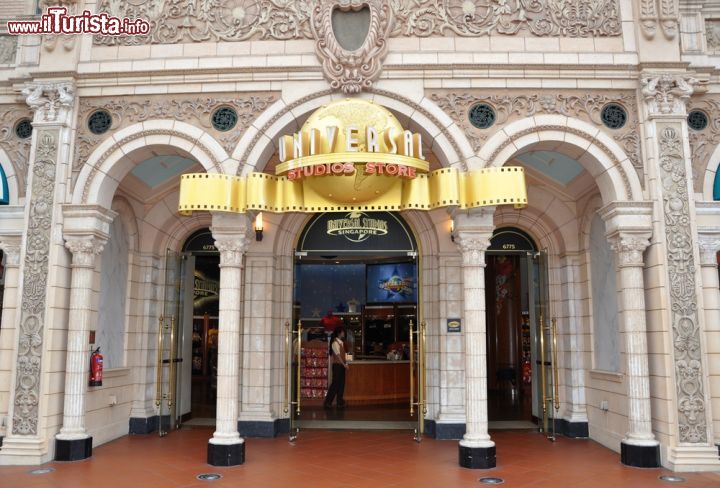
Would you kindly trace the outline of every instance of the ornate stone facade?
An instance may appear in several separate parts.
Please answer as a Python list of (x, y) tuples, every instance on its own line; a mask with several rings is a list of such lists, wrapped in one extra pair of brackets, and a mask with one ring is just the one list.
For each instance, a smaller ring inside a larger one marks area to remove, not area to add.
[(701, 192), (706, 169), (714, 152), (720, 142), (720, 118), (711, 114), (720, 114), (720, 96), (707, 94), (696, 97), (692, 97), (688, 103), (688, 111), (696, 110), (700, 110), (708, 114), (708, 125), (704, 129), (700, 131), (689, 129), (689, 138), (692, 162), (692, 171), (693, 185), (696, 192)]
[[(97, 145), (115, 131), (136, 123), (154, 119), (181, 120), (198, 126), (214, 135), (229, 155), (232, 153), (244, 132), (256, 117), (278, 98), (278, 94), (270, 92), (245, 93), (241, 96), (224, 94), (202, 97), (190, 97), (179, 99), (175, 97), (133, 97), (111, 98), (84, 98), (80, 100), (78, 129), (76, 139), (76, 147), (73, 170), (78, 172)], [(232, 107), (236, 110), (238, 117), (237, 125), (231, 131), (221, 132), (215, 129), (211, 122), (212, 113), (218, 108), (224, 106)], [(88, 129), (87, 116), (98, 110), (107, 110), (112, 118), (111, 131), (102, 135), (95, 135)]]
[(674, 358), (677, 398), (679, 441), (685, 443), (707, 443), (707, 426), (705, 412), (706, 397), (704, 387), (702, 360), (701, 335), (698, 312), (696, 273), (692, 232), (689, 217), (690, 213), (682, 138), (679, 125), (674, 124), (658, 124), (660, 177), (663, 189), (663, 207), (667, 253), (667, 263), (673, 338)]
[(32, 166), (33, 175), (27, 237), (25, 242), (24, 267), (24, 281), (22, 291), (22, 303), (18, 344), (17, 368), (14, 397), (15, 408), (12, 422), (12, 433), (18, 435), (38, 435), (40, 382), (47, 287), (52, 217), (54, 206), (55, 177), (58, 146), (58, 131), (42, 130), (37, 135), (36, 159)]
[(0, 64), (15, 64), (17, 49), (17, 36), (1, 35), (0, 38)]
[(15, 125), (23, 119), (32, 119), (32, 114), (27, 106), (19, 105), (8, 105), (6, 106), (0, 106), (0, 146), (8, 156), (17, 176), (20, 195), (24, 197), (27, 179), (28, 161), (31, 142), (31, 137), (20, 139), (15, 132)]
[(705, 24), (706, 42), (708, 51), (720, 51), (720, 19), (706, 19)]
[(686, 105), (694, 91), (694, 86), (699, 82), (696, 78), (682, 74), (680, 75), (669, 73), (646, 75), (641, 80), (642, 87), (641, 91), (644, 98), (650, 115), (684, 115), (686, 112)]
[(26, 97), (26, 102), (35, 113), (35, 120), (43, 122), (54, 122), (59, 121), (63, 111), (71, 108), (74, 101), (74, 88), (70, 83), (62, 82), (39, 82), (39, 83), (28, 83), (21, 93)]
[[(480, 4), (476, 2), (460, 0), (384, 0), (370, 3), (381, 4), (388, 9), (388, 17), (381, 20), (392, 25), (392, 36), (399, 37), (461, 36), (514, 35), (582, 37), (605, 36), (612, 37), (621, 35), (619, 0), (534, 0), (513, 1), (505, 0)], [(346, 2), (300, 0), (296, 1), (274, 0), (222, 0), (217, 3), (202, 3), (197, 5), (191, 0), (140, 0), (132, 3), (119, 0), (102, 0), (97, 10), (108, 12), (120, 17), (148, 18), (152, 23), (150, 36), (125, 37), (99, 36), (94, 39), (95, 44), (114, 45), (126, 45), (189, 42), (224, 41), (240, 41), (252, 39), (270, 39), (283, 40), (313, 38), (313, 23), (319, 26), (318, 18), (324, 10), (323, 5)], [(659, 0), (664, 4), (671, 0)]]
[[(442, 108), (465, 132), (475, 151), (479, 151), (487, 139), (505, 124), (524, 117), (531, 117), (540, 113), (560, 114), (581, 119), (602, 128), (601, 109), (609, 103), (618, 103), (628, 110), (628, 121), (621, 129), (615, 130), (604, 128), (623, 148), (640, 175), (644, 174), (638, 122), (636, 98), (633, 93), (601, 94), (546, 91), (531, 95), (524, 91), (508, 91), (496, 94), (483, 90), (433, 90), (428, 92), (428, 96)], [(468, 114), (471, 107), (478, 103), (488, 103), (495, 109), (497, 118), (494, 127), (485, 130), (477, 129), (470, 124)]]

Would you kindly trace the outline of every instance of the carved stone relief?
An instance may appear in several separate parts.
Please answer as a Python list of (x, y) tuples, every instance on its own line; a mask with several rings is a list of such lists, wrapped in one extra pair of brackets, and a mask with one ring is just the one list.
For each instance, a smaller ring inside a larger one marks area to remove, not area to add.
[(644, 76), (641, 80), (641, 92), (646, 104), (649, 116), (658, 115), (686, 115), (686, 104), (690, 98), (694, 91), (694, 87), (698, 84), (698, 80), (692, 77), (682, 74), (661, 73)]
[(708, 51), (720, 51), (720, 19), (705, 19), (705, 27), (707, 47)]
[(41, 130), (37, 135), (36, 157), (33, 166), (32, 195), (30, 200), (24, 261), (22, 299), (18, 348), (17, 370), (14, 397), (14, 410), (12, 432), (17, 435), (38, 435), (40, 380), (47, 286), (49, 253), (51, 240), (51, 231), (59, 132), (54, 130)]
[(74, 87), (71, 83), (65, 82), (40, 82), (36, 83), (28, 83), (21, 93), (26, 97), (26, 102), (35, 113), (35, 121), (50, 122), (62, 121), (62, 117), (72, 106), (74, 102)]
[[(87, 116), (99, 109), (107, 110), (112, 116), (112, 132), (136, 123), (152, 119), (167, 119), (183, 121), (199, 127), (213, 135), (229, 154), (234, 150), (241, 136), (256, 117), (278, 98), (278, 94), (270, 92), (259, 92), (230, 95), (219, 94), (205, 97), (169, 97), (149, 98), (135, 97), (111, 98), (84, 98), (80, 100), (78, 129), (73, 170), (78, 171), (101, 141), (108, 137), (111, 132), (97, 136), (88, 129)], [(213, 126), (210, 119), (215, 109), (222, 106), (229, 106), (236, 110), (238, 117), (237, 125), (231, 130), (224, 132), (217, 131)]]
[[(339, 89), (348, 94), (354, 94), (370, 87), (375, 79), (379, 76), (383, 61), (388, 51), (387, 40), (392, 23), (390, 8), (388, 2), (383, 0), (340, 0), (336, 2), (317, 2), (311, 24), (317, 54), (321, 61), (323, 70), (333, 89)], [(346, 11), (357, 10), (364, 7), (369, 9), (369, 23), (365, 40), (359, 48), (353, 51), (347, 51), (339, 43), (334, 33), (332, 19), (334, 10)]]
[(705, 413), (705, 399), (702, 368), (701, 335), (699, 324), (697, 297), (696, 268), (690, 219), (690, 204), (686, 181), (686, 175), (681, 126), (677, 124), (658, 124), (660, 176), (661, 180), (665, 229), (671, 321), (673, 335), (674, 363), (676, 383), (679, 433), (679, 443), (707, 443), (707, 423)]
[(9, 35), (0, 35), (0, 64), (9, 64), (14, 65), (16, 61), (17, 45), (17, 41), (18, 37)]
[(675, 0), (640, 0), (640, 23), (643, 34), (647, 39), (652, 39), (656, 35), (658, 24), (667, 39), (673, 39), (677, 35), (678, 29), (678, 8)]
[(720, 96), (716, 95), (703, 95), (703, 96), (691, 98), (688, 104), (688, 111), (697, 110), (701, 110), (708, 114), (708, 124), (706, 128), (700, 131), (688, 129), (691, 154), (693, 186), (696, 192), (702, 192), (705, 173), (711, 158), (720, 141), (720, 118), (716, 115), (720, 113)]
[[(543, 113), (564, 115), (581, 119), (603, 129), (620, 144), (643, 181), (643, 166), (638, 121), (636, 97), (629, 93), (605, 94), (571, 93), (573, 92), (557, 93), (549, 92), (529, 95), (521, 91), (511, 91), (500, 94), (492, 94), (485, 91), (464, 91), (460, 93), (447, 90), (432, 91), (429, 97), (439, 105), (464, 131), (474, 149), (478, 152), (485, 141), (504, 125), (515, 120)], [(468, 111), (475, 103), (487, 103), (494, 107), (497, 118), (494, 128), (489, 130), (480, 130), (471, 125), (468, 118)], [(623, 128), (616, 130), (604, 128), (601, 118), (601, 110), (607, 103), (618, 103), (625, 107), (628, 113), (628, 120)]]
[[(622, 34), (618, 0), (496, 0), (489, 2), (477, 2), (465, 0), (383, 0), (370, 2), (388, 6), (387, 20), (392, 27), (391, 35), (395, 37), (465, 36), (512, 35), (584, 37), (602, 36), (615, 37)], [(147, 36), (96, 36), (93, 43), (104, 45), (136, 45), (150, 43), (167, 43), (221, 41), (313, 39), (312, 23), (317, 22), (325, 6), (332, 4), (348, 4), (348, 0), (324, 0), (320, 2), (309, 0), (219, 0), (215, 2), (199, 2), (193, 0), (101, 0), (97, 9), (119, 17), (146, 18), (151, 22), (151, 33)]]
[(31, 138), (22, 139), (17, 136), (14, 129), (17, 122), (24, 118), (28, 118), (32, 119), (32, 114), (26, 105), (9, 105), (5, 106), (0, 106), (0, 148), (2, 148), (10, 159), (10, 163), (13, 165), (18, 182), (20, 196), (25, 196), (27, 167), (31, 143)]

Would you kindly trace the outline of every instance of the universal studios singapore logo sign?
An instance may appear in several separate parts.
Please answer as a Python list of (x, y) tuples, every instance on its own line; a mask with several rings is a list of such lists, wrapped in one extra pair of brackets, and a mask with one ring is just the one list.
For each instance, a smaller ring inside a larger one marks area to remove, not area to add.
[(372, 218), (361, 212), (352, 212), (347, 214), (344, 218), (332, 219), (327, 221), (327, 234), (331, 236), (342, 236), (348, 240), (355, 243), (359, 243), (363, 242), (372, 236), (382, 236), (388, 234), (388, 221), (381, 219)]
[(299, 131), (291, 135), (282, 135), (276, 140), (279, 163), (274, 167), (274, 173), (254, 172), (241, 176), (213, 173), (186, 174), (181, 176), (179, 211), (186, 215), (196, 211), (217, 211), (243, 213), (249, 211), (276, 212), (336, 212), (340, 215), (328, 223), (327, 234), (358, 242), (388, 233), (388, 223), (371, 217), (371, 212), (412, 210), (425, 211), (448, 206), (462, 209), (510, 204), (523, 206), (527, 203), (524, 172), (522, 167), (491, 167), (470, 171), (447, 167), (430, 171), (430, 164), (426, 160), (421, 134), (405, 129), (389, 109), (363, 99), (349, 98), (324, 105), (310, 115)]

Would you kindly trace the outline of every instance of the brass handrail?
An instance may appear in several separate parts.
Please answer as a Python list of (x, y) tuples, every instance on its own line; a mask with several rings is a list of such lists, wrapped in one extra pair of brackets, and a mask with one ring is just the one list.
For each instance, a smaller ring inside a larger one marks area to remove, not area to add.
[[(173, 407), (175, 391), (177, 366), (176, 359), (176, 344), (177, 336), (175, 328), (176, 328), (176, 323), (175, 316), (171, 316), (170, 325), (170, 353), (169, 376), (170, 382), (168, 389), (167, 403), (169, 408)], [(173, 419), (171, 419), (171, 424), (172, 426)]]
[[(426, 356), (425, 358), (426, 350), (426, 322), (422, 321), (420, 325), (421, 329), (422, 349), (422, 373), (421, 377), (422, 381), (422, 401), (421, 399), (423, 415), (427, 413), (426, 400)], [(421, 424), (421, 430), (424, 430), (424, 425)]]
[(414, 413), (414, 373), (415, 375), (414, 366), (414, 353), (415, 355), (413, 338), (414, 330), (414, 325), (412, 320), (410, 320), (409, 325), (409, 331), (410, 353), (410, 401), (409, 399), (410, 407), (410, 415), (412, 416)]
[(158, 320), (158, 325), (157, 358), (156, 385), (156, 391), (155, 406), (160, 407), (162, 399), (162, 365), (163, 343), (163, 327), (164, 317), (161, 315)]
[(292, 352), (290, 350), (290, 326), (289, 321), (285, 321), (285, 351), (286, 355), (285, 362), (285, 400), (284, 413), (287, 414), (289, 410), (289, 401), (291, 387), (290, 380), (290, 368), (291, 356)]
[(554, 398), (553, 402), (554, 408), (558, 412), (560, 407), (559, 402), (559, 370), (557, 357), (557, 320), (554, 316), (551, 321), (552, 325), (552, 331), (553, 355), (552, 364), (553, 376)]
[(296, 403), (296, 414), (300, 416), (301, 408), (301, 378), (302, 346), (302, 325), (301, 320), (298, 320), (297, 341), (297, 380)]
[(539, 325), (538, 329), (540, 342), (540, 360), (541, 390), (541, 399), (543, 415), (543, 432), (548, 432), (547, 404), (547, 382), (545, 366), (545, 340), (544, 336), (545, 332), (543, 313), (540, 313), (539, 318)]

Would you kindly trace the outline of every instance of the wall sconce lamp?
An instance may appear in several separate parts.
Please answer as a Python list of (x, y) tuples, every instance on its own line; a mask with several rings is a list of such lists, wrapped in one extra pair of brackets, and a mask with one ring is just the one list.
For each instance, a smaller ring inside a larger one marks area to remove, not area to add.
[(256, 241), (259, 241), (258, 242), (263, 240), (263, 217), (262, 212), (260, 212), (256, 215), (254, 227), (256, 235)]
[(454, 230), (454, 219), (451, 219), (450, 222), (450, 236), (451, 240), (454, 244), (455, 241)]

